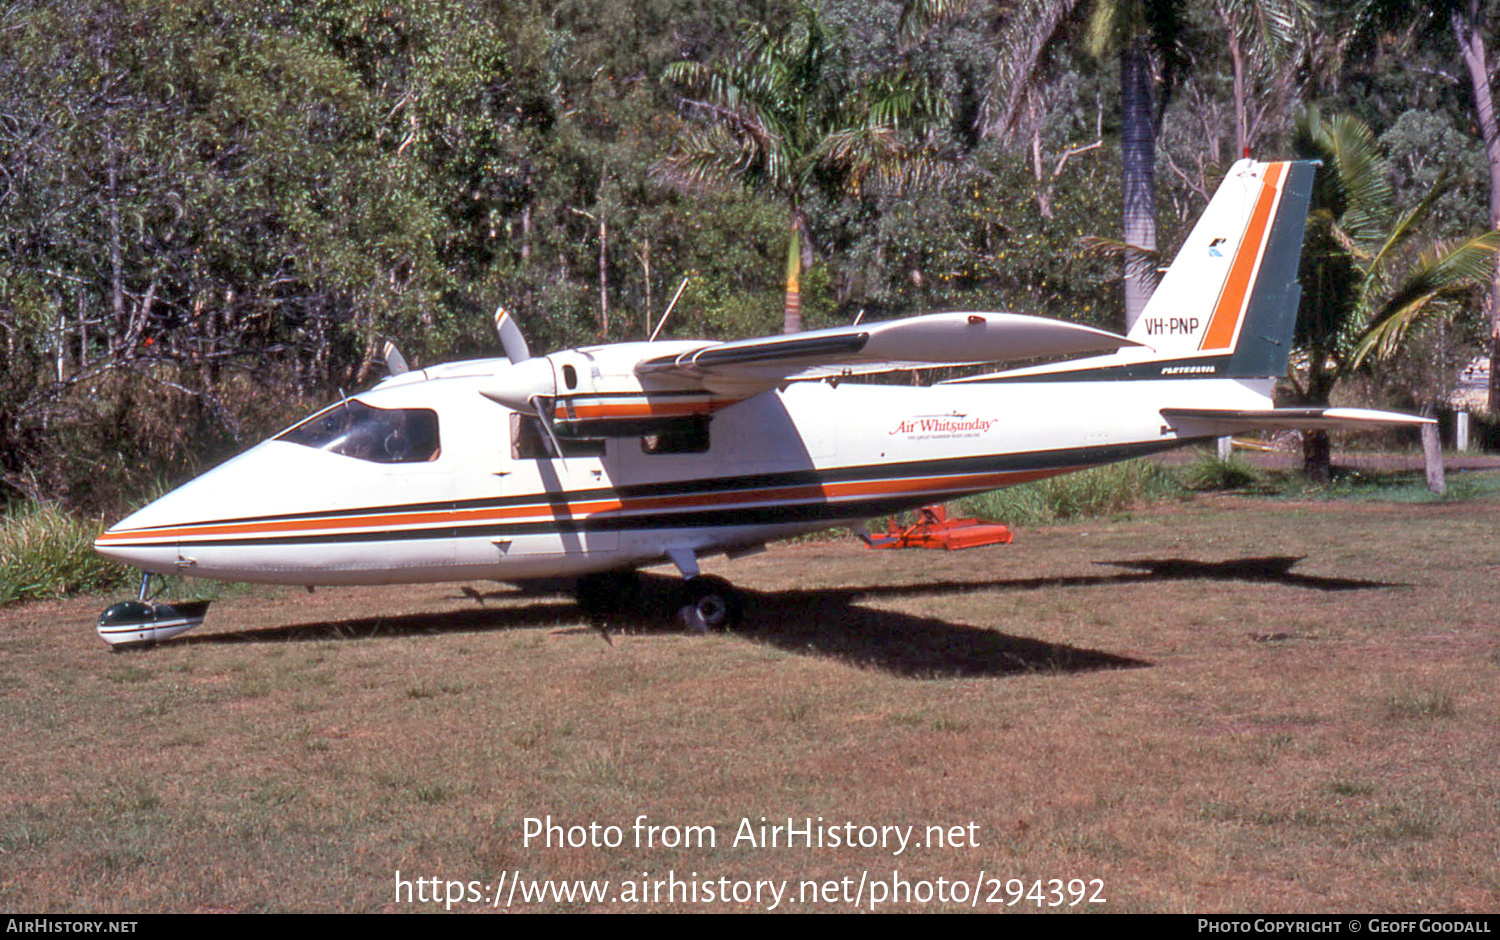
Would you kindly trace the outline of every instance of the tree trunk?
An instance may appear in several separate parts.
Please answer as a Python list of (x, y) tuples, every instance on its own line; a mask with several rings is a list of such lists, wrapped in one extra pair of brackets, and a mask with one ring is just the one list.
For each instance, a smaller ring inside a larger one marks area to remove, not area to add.
[(1250, 144), (1248, 130), (1247, 105), (1246, 99), (1247, 95), (1244, 56), (1239, 44), (1238, 35), (1232, 22), (1226, 24), (1229, 30), (1229, 45), (1232, 67), (1236, 138), (1236, 153), (1241, 157), (1248, 157), (1250, 153)]
[(600, 248), (599, 249), (598, 270), (600, 293), (601, 317), (601, 339), (608, 343), (609, 333), (608, 273), (608, 240), (605, 209), (601, 203), (598, 220)]
[(532, 181), (532, 174), (529, 166), (525, 174), (524, 183), (527, 193), (526, 199), (522, 207), (521, 224), (521, 245), (520, 256), (523, 266), (530, 260), (531, 252), (532, 228), (532, 204), (534, 195), (531, 191)]
[[(1439, 426), (1435, 424), (1424, 424), (1421, 428), (1421, 437), (1427, 486), (1430, 491), (1441, 496), (1445, 491), (1445, 471), (1441, 447)], [(1424, 406), (1421, 413), (1425, 417), (1436, 417), (1436, 408), (1431, 404)]]
[(652, 334), (653, 320), (653, 298), (651, 268), (651, 246), (650, 237), (645, 237), (642, 250), (638, 255), (642, 263), (645, 299), (644, 322), (644, 336), (648, 337)]
[(158, 288), (158, 280), (153, 280), (143, 298), (136, 307), (136, 312), (130, 318), (122, 343), (121, 357), (134, 360), (142, 346), (142, 337), (150, 318)]
[(1035, 198), (1040, 216), (1048, 221), (1054, 217), (1050, 205), (1050, 187), (1045, 185), (1045, 178), (1041, 152), (1040, 127), (1038, 123), (1033, 129), (1032, 138), (1032, 148), (1033, 170), (1036, 183), (1036, 193)]
[[(1154, 187), (1154, 129), (1152, 125), (1152, 98), (1150, 68), (1144, 37), (1136, 37), (1125, 43), (1121, 50), (1123, 206), (1124, 239), (1127, 244), (1148, 251), (1156, 250), (1155, 192)], [(1135, 324), (1151, 295), (1150, 261), (1136, 252), (1126, 255), (1124, 272), (1126, 332)]]
[[(1339, 370), (1337, 366), (1329, 370), (1330, 353), (1320, 341), (1314, 341), (1308, 350), (1308, 371), (1305, 385), (1300, 388), (1299, 395), (1302, 404), (1312, 407), (1323, 407), (1329, 405), (1331, 392), (1336, 383)], [(1331, 444), (1327, 430), (1302, 431), (1304, 475), (1312, 482), (1321, 485), (1331, 482)], [(1319, 296), (1318, 292), (1313, 292), (1313, 296)]]
[(1322, 485), (1329, 483), (1331, 479), (1331, 444), (1327, 430), (1303, 431), (1302, 437), (1304, 473), (1312, 483)]
[(126, 329), (124, 302), (121, 220), (119, 210), (117, 145), (111, 136), (109, 143), (109, 151), (106, 178), (108, 202), (107, 213), (110, 233), (109, 246), (111, 277), (110, 283), (111, 315), (107, 333), (112, 356), (118, 356), (121, 350), (116, 346)]
[[(1484, 143), (1490, 178), (1489, 209), (1489, 224), (1492, 229), (1500, 228), (1500, 133), (1495, 114), (1478, 0), (1468, 0), (1462, 10), (1455, 9), (1451, 16), (1451, 22), (1465, 66), (1469, 72), (1478, 122)], [(1500, 262), (1497, 262), (1492, 276), (1490, 295), (1490, 380), (1488, 396), (1488, 407), (1492, 417), (1500, 414)]]
[(800, 279), (802, 256), (800, 232), (801, 228), (799, 214), (794, 211), (791, 224), (786, 267), (786, 287), (783, 332), (787, 334), (801, 332), (803, 328), (801, 312)]

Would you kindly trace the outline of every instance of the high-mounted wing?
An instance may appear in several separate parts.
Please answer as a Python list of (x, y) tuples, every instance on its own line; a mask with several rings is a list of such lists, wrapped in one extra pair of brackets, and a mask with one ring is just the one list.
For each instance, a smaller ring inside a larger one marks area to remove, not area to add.
[[(1127, 338), (1085, 326), (1007, 313), (939, 313), (907, 319), (733, 342), (625, 343), (562, 351), (542, 357), (523, 359), (519, 349), (479, 393), (515, 411), (540, 417), (546, 430), (565, 436), (633, 436), (657, 427), (678, 427), (749, 397), (795, 381), (918, 368), (1015, 361), (1043, 357), (1105, 352), (1140, 344)], [(502, 336), (509, 320), (500, 315)]]
[(1433, 419), (1367, 409), (1339, 408), (1283, 408), (1254, 410), (1163, 408), (1160, 413), (1181, 436), (1217, 436), (1259, 430), (1317, 430), (1366, 429), (1390, 427), (1414, 427), (1434, 423)]
[(1140, 344), (1121, 336), (1086, 326), (1008, 313), (968, 312), (925, 315), (901, 320), (813, 331), (792, 335), (704, 345), (677, 353), (641, 360), (633, 369), (638, 376), (695, 380), (710, 388), (775, 384), (790, 381), (910, 369), (1013, 361), (1054, 356), (1105, 352)]

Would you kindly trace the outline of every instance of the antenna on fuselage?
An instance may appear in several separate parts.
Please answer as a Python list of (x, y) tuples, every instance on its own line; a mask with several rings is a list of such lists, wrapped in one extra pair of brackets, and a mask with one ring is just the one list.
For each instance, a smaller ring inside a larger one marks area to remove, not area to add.
[(659, 334), (667, 319), (673, 310), (688, 281), (688, 277), (685, 276), (679, 286), (663, 315), (650, 337), (649, 342), (654, 342)]

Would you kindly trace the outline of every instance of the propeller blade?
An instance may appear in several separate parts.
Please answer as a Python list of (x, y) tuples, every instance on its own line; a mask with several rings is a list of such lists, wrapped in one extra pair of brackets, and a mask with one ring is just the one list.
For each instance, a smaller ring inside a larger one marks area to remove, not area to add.
[(408, 372), (409, 368), (407, 361), (393, 342), (388, 340), (384, 343), (383, 358), (389, 374), (398, 375)]
[(518, 364), (531, 358), (527, 344), (521, 331), (514, 319), (503, 306), (497, 308), (494, 319), (497, 332), (504, 352), (513, 364)]

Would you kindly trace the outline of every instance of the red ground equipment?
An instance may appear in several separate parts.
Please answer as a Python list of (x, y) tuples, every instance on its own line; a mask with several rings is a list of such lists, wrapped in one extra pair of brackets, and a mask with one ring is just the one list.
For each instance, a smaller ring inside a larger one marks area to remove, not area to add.
[(894, 517), (889, 521), (887, 534), (870, 539), (869, 547), (878, 549), (917, 548), (956, 550), (992, 544), (1009, 544), (1014, 537), (1005, 525), (969, 518), (949, 518), (943, 504), (933, 504), (919, 509), (919, 520), (910, 526), (900, 527)]

